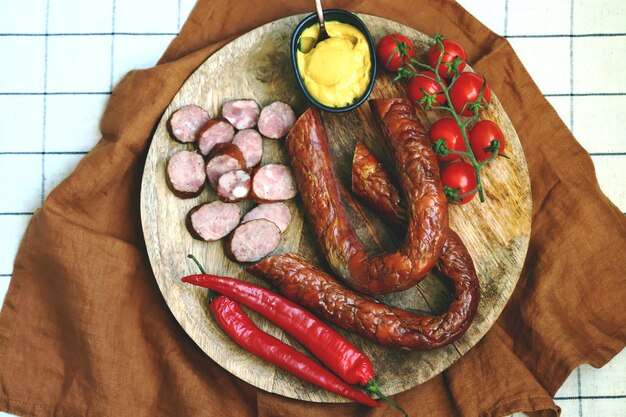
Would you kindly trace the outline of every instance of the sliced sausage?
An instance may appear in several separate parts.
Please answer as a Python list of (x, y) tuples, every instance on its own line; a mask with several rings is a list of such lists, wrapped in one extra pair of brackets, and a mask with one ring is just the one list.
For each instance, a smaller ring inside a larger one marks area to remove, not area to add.
[(190, 143), (195, 141), (198, 136), (200, 129), (210, 120), (208, 113), (200, 107), (195, 105), (186, 105), (173, 113), (170, 117), (167, 123), (167, 128), (174, 139), (182, 143)]
[(242, 219), (242, 223), (257, 219), (265, 219), (270, 221), (277, 225), (282, 233), (286, 230), (292, 218), (289, 207), (283, 202), (260, 204), (247, 213)]
[(251, 193), (250, 194), (252, 200), (259, 203), (279, 202), (294, 198), (297, 194), (297, 187), (293, 174), (288, 166), (280, 164), (268, 164), (256, 169), (253, 173)]
[(257, 219), (248, 222), (237, 227), (229, 237), (226, 242), (226, 254), (233, 260), (239, 262), (255, 262), (272, 253), (278, 246), (280, 242), (280, 229), (275, 224), (268, 220), (264, 219)]
[(240, 130), (251, 128), (256, 126), (259, 119), (260, 108), (257, 102), (251, 99), (240, 99), (227, 102), (222, 106), (222, 116), (228, 120), (234, 127)]
[(295, 114), (290, 106), (285, 103), (277, 101), (263, 108), (260, 115), (258, 123), (258, 128), (261, 134), (269, 138), (276, 139), (283, 137), (287, 134), (294, 124), (296, 120)]
[(196, 239), (208, 241), (216, 241), (228, 235), (239, 224), (241, 213), (239, 206), (233, 203), (225, 203), (221, 201), (214, 201), (214, 202), (203, 204), (195, 207), (190, 210), (186, 218), (186, 225), (191, 235)]
[(214, 188), (216, 188), (219, 178), (225, 173), (246, 168), (245, 160), (240, 150), (237, 146), (230, 144), (218, 144), (209, 155), (209, 160), (206, 166), (206, 174), (209, 181)]
[(225, 143), (229, 143), (233, 140), (235, 133), (233, 126), (224, 118), (217, 118), (209, 120), (200, 131), (198, 139), (198, 148), (203, 155), (208, 155), (217, 144)]
[(216, 191), (219, 199), (226, 202), (238, 202), (244, 200), (249, 194), (251, 183), (250, 175), (245, 170), (237, 170), (235, 171), (231, 171), (226, 173), (219, 178)]
[(206, 179), (204, 167), (204, 161), (201, 155), (195, 152), (189, 151), (180, 151), (175, 154), (169, 159), (166, 171), (166, 177), (168, 185), (174, 194), (180, 198), (190, 198), (197, 197), (203, 190)]
[(262, 139), (261, 135), (255, 129), (246, 129), (238, 132), (234, 137), (232, 143), (240, 148), (245, 159), (247, 168), (251, 168), (260, 163), (263, 154)]

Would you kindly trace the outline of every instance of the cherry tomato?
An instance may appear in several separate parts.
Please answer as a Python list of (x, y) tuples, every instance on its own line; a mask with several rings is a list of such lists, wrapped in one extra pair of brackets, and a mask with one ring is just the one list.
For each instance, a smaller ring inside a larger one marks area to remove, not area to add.
[(414, 57), (414, 50), (412, 42), (406, 37), (397, 33), (389, 34), (381, 38), (377, 46), (376, 55), (381, 65), (388, 71), (395, 72), (406, 62), (408, 62), (408, 58), (400, 53), (402, 52), (412, 58)]
[[(418, 73), (430, 77), (429, 79), (423, 76), (415, 76), (410, 78), (407, 84), (407, 91), (409, 98), (415, 105), (420, 107), (426, 111), (428, 103), (433, 107), (437, 107), (445, 103), (445, 97), (441, 86), (435, 80), (435, 73), (428, 71), (421, 71)], [(422, 90), (424, 90), (428, 95), (433, 96), (433, 98), (427, 97), (424, 102), (420, 102), (425, 96)]]
[(501, 130), (497, 124), (488, 120), (482, 120), (475, 125), (470, 132), (469, 138), (470, 146), (475, 157), (478, 162), (482, 162), (489, 158), (493, 153), (493, 141), (495, 140), (499, 141), (499, 146), (498, 155), (503, 154), (505, 149), (506, 144), (504, 136)]
[[(449, 203), (464, 204), (470, 201), (476, 194), (477, 178), (473, 166), (465, 162), (459, 161), (446, 166), (441, 170), (441, 178)], [(474, 190), (474, 192), (466, 196), (460, 198), (458, 197), (471, 191)]]
[[(482, 96), (480, 112), (490, 104), (491, 93), (490, 89), (483, 76), (469, 72), (464, 72), (456, 79), (449, 92), (451, 103), (457, 113), (460, 113), (464, 116), (470, 116), (474, 115), (473, 107), (475, 102), (479, 99), (479, 95), (481, 88), (485, 85)], [(461, 113), (464, 108), (465, 110)]]
[[(460, 61), (457, 67), (459, 72), (462, 72), (468, 62), (466, 62), (467, 56), (465, 50), (460, 44), (452, 40), (444, 39), (442, 41), (444, 51), (441, 62), (438, 68), (438, 72), (441, 77), (450, 78), (454, 75), (451, 65), (458, 55)], [(438, 44), (434, 44), (429, 51), (428, 59), (428, 63), (431, 67), (435, 68), (439, 59), (440, 49)]]
[[(440, 138), (444, 139), (446, 147), (450, 150), (465, 152), (466, 148), (461, 131), (455, 120), (448, 118), (443, 118), (436, 121), (431, 127), (429, 131), (429, 136), (433, 144), (436, 144)], [(437, 155), (437, 159), (441, 162), (448, 162), (460, 158), (458, 154), (451, 153), (446, 156)]]

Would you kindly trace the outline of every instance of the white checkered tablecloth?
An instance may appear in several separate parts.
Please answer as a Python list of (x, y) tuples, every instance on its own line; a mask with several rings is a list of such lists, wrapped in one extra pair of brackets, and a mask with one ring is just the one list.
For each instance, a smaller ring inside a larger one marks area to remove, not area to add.
[[(179, 30), (194, 4), (194, 0), (51, 0), (0, 0), (0, 180), (0, 304), (10, 283), (14, 256), (28, 221), (50, 191), (73, 170), (78, 161), (99, 139), (98, 125), (110, 92), (128, 70), (153, 66)], [(623, 114), (626, 104), (626, 0), (461, 0), (464, 6), (494, 31), (507, 37), (546, 97), (592, 157), (601, 188), (622, 210), (626, 211), (626, 120)], [(626, 417), (626, 350), (600, 370), (584, 365), (574, 371), (555, 396), (564, 416), (607, 417)]]

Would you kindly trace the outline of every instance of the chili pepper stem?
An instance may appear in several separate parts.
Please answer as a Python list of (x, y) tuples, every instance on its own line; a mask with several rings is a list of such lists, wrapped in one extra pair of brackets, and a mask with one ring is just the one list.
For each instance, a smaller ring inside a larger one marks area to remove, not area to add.
[[(194, 255), (190, 254), (188, 254), (188, 258), (192, 259), (195, 263), (202, 274), (206, 274), (206, 272), (200, 263)], [(212, 290), (209, 290), (209, 302), (212, 301), (220, 295), (220, 294)]]
[(381, 392), (380, 385), (376, 379), (372, 379), (363, 387), (368, 391), (379, 396), (383, 400), (387, 402), (392, 406), (400, 411), (405, 417), (409, 417), (407, 412), (400, 406), (388, 397)]

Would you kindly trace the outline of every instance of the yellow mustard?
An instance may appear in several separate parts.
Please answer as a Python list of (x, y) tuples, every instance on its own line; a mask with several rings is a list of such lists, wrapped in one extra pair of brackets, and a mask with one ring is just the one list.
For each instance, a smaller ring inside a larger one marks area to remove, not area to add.
[[(313, 49), (304, 53), (299, 50), (297, 52), (297, 62), (300, 75), (309, 93), (319, 102), (330, 107), (342, 107), (352, 104), (364, 94), (370, 81), (371, 62), (368, 43), (362, 32), (348, 24), (332, 21), (326, 23), (326, 28), (330, 38), (318, 43)], [(300, 38), (301, 43), (317, 39), (319, 31), (319, 25), (314, 25), (304, 30)]]

